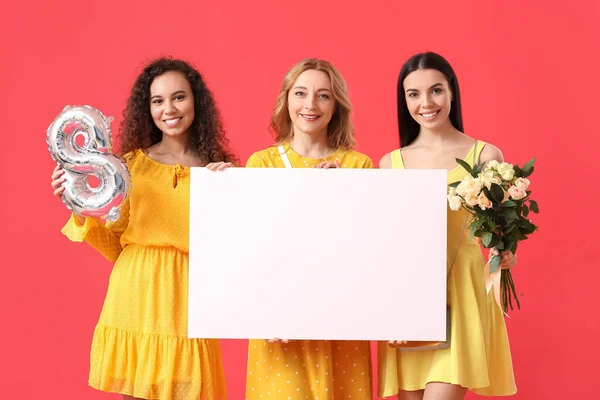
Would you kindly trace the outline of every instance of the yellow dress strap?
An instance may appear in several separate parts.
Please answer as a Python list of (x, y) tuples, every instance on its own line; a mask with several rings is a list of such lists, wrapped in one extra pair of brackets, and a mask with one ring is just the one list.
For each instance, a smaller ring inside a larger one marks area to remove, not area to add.
[(405, 169), (404, 163), (403, 160), (401, 153), (401, 149), (396, 149), (389, 154), (391, 154), (392, 168), (395, 169)]
[(472, 168), (474, 160), (477, 165), (479, 162), (480, 155), (484, 147), (487, 143), (480, 140), (476, 140), (476, 141), (473, 145), (469, 151), (469, 152), (465, 158), (465, 162), (466, 160)]

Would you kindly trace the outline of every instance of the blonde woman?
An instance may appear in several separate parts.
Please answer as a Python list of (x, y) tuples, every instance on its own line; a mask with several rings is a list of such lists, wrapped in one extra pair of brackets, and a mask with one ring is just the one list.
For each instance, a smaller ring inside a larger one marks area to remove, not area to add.
[[(315, 59), (305, 59), (293, 66), (284, 77), (271, 120), (270, 127), (275, 136), (275, 146), (254, 153), (247, 162), (246, 167), (265, 168), (372, 168), (372, 162), (369, 157), (354, 150), (354, 131), (350, 118), (352, 109), (346, 84), (342, 76), (329, 62)], [(288, 399), (332, 400), (337, 399), (371, 399), (371, 359), (369, 341), (284, 340), (272, 339), (268, 340), (250, 340), (249, 349), (246, 394), (247, 400)], [(320, 232), (335, 229), (323, 221)], [(294, 229), (293, 219), (286, 229)]]

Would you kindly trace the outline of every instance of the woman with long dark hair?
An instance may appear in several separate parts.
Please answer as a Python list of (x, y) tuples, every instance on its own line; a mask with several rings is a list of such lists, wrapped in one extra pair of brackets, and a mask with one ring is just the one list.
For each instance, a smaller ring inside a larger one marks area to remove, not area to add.
[[(516, 392), (507, 334), (502, 312), (495, 303), (493, 293), (486, 293), (483, 274), (485, 262), (477, 238), (471, 238), (467, 228), (469, 215), (464, 209), (458, 212), (448, 210), (448, 236), (447, 250), (448, 298), (450, 333), (449, 346), (441, 346), (434, 343), (395, 340), (379, 344), (379, 395), (383, 397), (395, 395), (402, 400), (462, 400), (468, 390), (485, 395), (510, 395)], [(448, 170), (448, 183), (460, 180), (467, 174), (466, 170), (455, 162), (456, 158), (464, 159), (471, 165), (492, 160), (503, 161), (503, 154), (497, 147), (466, 135), (463, 127), (459, 86), (455, 72), (444, 58), (434, 53), (423, 53), (412, 56), (402, 67), (397, 85), (397, 99), (400, 148), (385, 155), (380, 161), (379, 168), (444, 169)], [(514, 255), (507, 251), (502, 258), (502, 268), (511, 268), (516, 262)]]

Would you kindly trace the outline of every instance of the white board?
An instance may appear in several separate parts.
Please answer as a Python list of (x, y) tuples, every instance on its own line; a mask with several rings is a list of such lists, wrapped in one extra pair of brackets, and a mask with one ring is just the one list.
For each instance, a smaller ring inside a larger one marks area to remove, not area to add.
[(261, 338), (367, 340), (445, 340), (446, 276), (447, 176), (445, 170), (255, 169), (232, 168), (217, 173), (201, 168), (191, 168), (189, 299), (188, 335), (192, 338)]

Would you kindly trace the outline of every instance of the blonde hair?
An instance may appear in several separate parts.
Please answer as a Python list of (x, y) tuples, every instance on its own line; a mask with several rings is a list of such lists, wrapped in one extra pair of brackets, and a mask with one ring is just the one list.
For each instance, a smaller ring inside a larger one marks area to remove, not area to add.
[(332, 93), (336, 103), (332, 117), (327, 128), (328, 145), (333, 148), (351, 149), (355, 146), (354, 129), (350, 117), (353, 110), (349, 99), (347, 85), (340, 72), (327, 61), (311, 58), (307, 58), (299, 62), (288, 71), (283, 79), (270, 122), (270, 128), (274, 135), (277, 144), (289, 143), (293, 136), (292, 124), (288, 109), (288, 93), (299, 76), (307, 70), (313, 70), (325, 72), (331, 81)]

